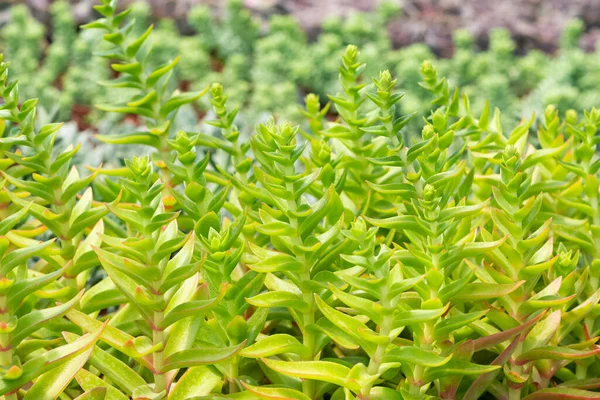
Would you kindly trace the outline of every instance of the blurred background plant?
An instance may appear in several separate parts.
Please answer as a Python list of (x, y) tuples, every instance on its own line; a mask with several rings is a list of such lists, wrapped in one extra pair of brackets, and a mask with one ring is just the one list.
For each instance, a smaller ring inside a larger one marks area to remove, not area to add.
[[(199, 90), (214, 82), (220, 82), (228, 94), (230, 104), (239, 107), (238, 122), (241, 135), (248, 136), (257, 122), (265, 122), (269, 115), (303, 124), (301, 112), (306, 94), (315, 93), (324, 99), (326, 94), (339, 92), (338, 60), (347, 44), (357, 45), (367, 66), (364, 76), (376, 76), (380, 69), (388, 69), (398, 76), (398, 88), (407, 94), (400, 107), (402, 112), (426, 116), (432, 111), (428, 92), (420, 87), (420, 66), (425, 59), (433, 61), (452, 89), (458, 85), (470, 96), (473, 112), (482, 112), (487, 100), (492, 108), (501, 107), (503, 122), (513, 122), (534, 112), (540, 116), (547, 105), (555, 105), (563, 115), (567, 110), (587, 108), (600, 104), (600, 49), (596, 49), (600, 23), (600, 7), (593, 7), (594, 0), (571, 2), (557, 0), (516, 2), (509, 1), (484, 7), (479, 0), (464, 4), (454, 1), (417, 1), (297, 2), (280, 0), (168, 1), (124, 1), (124, 5), (131, 5), (134, 33), (141, 34), (149, 24), (154, 23), (153, 52), (147, 63), (156, 67), (182, 54), (177, 74), (181, 90)], [(121, 157), (88, 140), (95, 134), (135, 131), (140, 123), (135, 116), (102, 114), (93, 106), (117, 95), (114, 89), (93, 83), (110, 79), (106, 61), (99, 63), (92, 55), (102, 49), (98, 33), (77, 28), (80, 24), (93, 18), (90, 1), (60, 1), (30, 0), (17, 4), (5, 4), (1, 14), (4, 24), (0, 29), (0, 51), (21, 67), (15, 73), (28, 97), (39, 96), (38, 117), (42, 122), (68, 121), (75, 137), (105, 162), (117, 163)], [(206, 113), (213, 114), (209, 101), (204, 98), (183, 108), (176, 118), (177, 129), (201, 129), (209, 134), (218, 134), (218, 130), (201, 122)], [(326, 118), (335, 118), (334, 108)]]

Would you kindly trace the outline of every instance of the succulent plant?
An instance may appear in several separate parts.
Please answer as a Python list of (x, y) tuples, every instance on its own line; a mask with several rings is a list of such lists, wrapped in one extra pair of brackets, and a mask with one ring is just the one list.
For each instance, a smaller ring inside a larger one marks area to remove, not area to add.
[[(599, 157), (600, 111), (546, 107), (537, 120), (533, 114), (516, 122), (482, 99), (472, 107), (471, 96), (428, 60), (419, 63), (419, 96), (405, 98), (400, 89), (409, 82), (395, 79), (384, 59), (380, 73), (366, 81), (368, 68), (358, 46), (348, 45), (342, 53), (333, 93), (308, 93), (292, 116), (303, 120), (301, 126), (282, 119), (294, 99), (277, 104), (282, 91), (296, 96), (297, 64), (271, 65), (269, 58), (285, 52), (299, 58), (310, 44), (298, 36), (297, 25), (286, 18), (274, 19), (275, 41), (242, 34), (255, 25), (237, 0), (229, 5), (230, 37), (209, 29), (205, 9), (197, 9), (191, 22), (215, 39), (189, 58), (197, 61), (234, 36), (238, 57), (222, 48), (220, 56), (238, 64), (224, 75), (247, 82), (264, 81), (264, 87), (252, 87), (251, 105), (228, 96), (228, 87), (214, 81), (197, 91), (186, 91), (180, 81), (193, 75), (174, 47), (150, 46), (157, 31), (137, 25), (129, 8), (119, 12), (117, 0), (103, 0), (95, 8), (102, 16), (85, 27), (102, 33), (99, 57), (89, 63), (111, 62), (100, 83), (107, 88), (98, 112), (107, 119), (121, 114), (129, 123), (94, 138), (113, 151), (109, 165), (78, 166), (80, 147), (60, 123), (40, 124), (36, 99), (21, 101), (19, 84), (8, 77), (9, 64), (0, 59), (0, 206), (0, 393), (6, 400), (97, 399), (296, 399), (300, 400), (553, 399), (600, 399), (599, 373), (600, 231)], [(476, 67), (489, 68), (488, 78), (470, 82), (473, 70), (461, 59), (461, 82), (494, 90), (520, 76), (502, 75), (496, 68), (515, 68), (512, 41), (501, 31), (494, 34), (492, 48)], [(273, 51), (257, 62), (288, 83), (289, 90), (243, 67), (254, 51)], [(253, 134), (242, 133), (244, 107), (273, 116), (254, 126)], [(201, 107), (210, 108), (202, 124), (181, 124), (181, 113), (202, 117)], [(353, 21), (348, 27), (357, 37), (371, 37), (371, 29)], [(462, 52), (472, 52), (470, 37), (462, 32), (455, 39)], [(71, 73), (71, 86), (97, 76)], [(428, 51), (415, 47), (401, 54), (423, 57)], [(376, 17), (385, 21), (395, 10), (384, 7)], [(135, 155), (119, 159), (126, 146), (134, 146)], [(570, 31), (563, 47), (573, 47), (575, 33)], [(577, 77), (585, 67), (569, 71)], [(331, 23), (329, 30), (346, 29)]]

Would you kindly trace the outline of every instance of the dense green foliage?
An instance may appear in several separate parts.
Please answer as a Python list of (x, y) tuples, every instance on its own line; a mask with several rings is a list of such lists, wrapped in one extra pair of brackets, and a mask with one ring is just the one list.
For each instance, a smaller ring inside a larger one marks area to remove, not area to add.
[[(135, 144), (138, 154), (119, 163), (81, 168), (74, 163), (81, 146), (64, 145), (60, 123), (40, 124), (36, 114), (38, 100), (22, 100), (27, 90), (53, 96), (35, 85), (25, 89), (8, 75), (8, 62), (0, 62), (0, 149), (0, 394), (5, 400), (126, 399), (363, 399), (600, 399), (600, 322), (600, 157), (595, 153), (600, 139), (600, 110), (593, 108), (581, 112), (548, 105), (537, 119), (532, 115), (515, 122), (479, 99), (486, 78), (514, 80), (515, 91), (531, 80), (518, 74), (505, 74), (487, 52), (476, 65), (455, 59), (443, 63), (467, 89), (452, 86), (431, 61), (419, 63), (419, 95), (405, 97), (385, 60), (368, 64), (357, 46), (348, 45), (337, 62), (337, 80), (306, 96), (296, 116), (300, 125), (285, 121), (267, 102), (285, 98), (269, 80), (269, 66), (288, 69), (282, 75), (297, 71), (286, 54), (309, 46), (288, 18), (272, 20), (270, 35), (262, 39), (248, 14), (233, 2), (222, 30), (213, 28), (205, 8), (189, 15), (201, 38), (187, 38), (205, 46), (205, 53), (191, 54), (160, 42), (176, 34), (172, 26), (145, 27), (143, 7), (116, 12), (117, 0), (103, 0), (96, 8), (102, 18), (85, 26), (104, 40), (98, 59), (87, 60), (98, 74), (72, 74), (86, 89), (98, 75), (109, 96), (94, 94), (100, 113), (135, 120), (136, 130), (95, 136), (112, 149)], [(235, 57), (251, 57), (261, 68), (248, 69), (241, 58), (236, 70), (247, 75), (246, 86), (230, 80), (234, 97), (220, 83), (181, 85), (186, 74), (196, 74), (193, 65), (216, 54), (232, 63)], [(378, 34), (361, 43), (363, 23), (327, 25), (327, 29), (364, 46), (387, 39)], [(200, 102), (211, 108), (203, 122), (214, 131), (188, 129), (179, 117)], [(257, 124), (252, 135), (241, 134), (238, 124), (247, 105), (275, 116)], [(498, 33), (489, 52), (513, 57), (506, 35)], [(26, 77), (38, 69), (22, 56), (10, 67)], [(570, 38), (564, 42), (565, 53), (549, 64), (580, 54)], [(457, 34), (463, 52), (472, 51), (465, 34)], [(55, 49), (56, 65), (70, 65)], [(290, 78), (294, 93), (301, 82)], [(520, 114), (511, 102), (508, 113)]]

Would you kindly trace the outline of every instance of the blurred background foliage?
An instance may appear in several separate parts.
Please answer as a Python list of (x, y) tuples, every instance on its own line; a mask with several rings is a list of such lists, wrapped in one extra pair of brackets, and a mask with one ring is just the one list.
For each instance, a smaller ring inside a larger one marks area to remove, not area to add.
[[(232, 104), (241, 107), (238, 116), (242, 135), (248, 135), (255, 123), (263, 121), (272, 113), (276, 118), (302, 123), (300, 110), (308, 93), (316, 93), (326, 102), (325, 93), (339, 92), (338, 73), (339, 57), (347, 44), (357, 44), (368, 67), (365, 76), (376, 76), (380, 69), (389, 69), (397, 76), (400, 89), (407, 93), (400, 112), (427, 115), (431, 110), (427, 91), (420, 87), (420, 68), (424, 60), (433, 60), (441, 76), (448, 78), (450, 91), (459, 86), (470, 96), (474, 112), (480, 112), (488, 100), (492, 107), (500, 107), (505, 120), (517, 120), (536, 112), (539, 117), (546, 105), (554, 104), (563, 115), (569, 108), (586, 109), (600, 104), (600, 50), (597, 45), (600, 32), (600, 5), (597, 0), (458, 1), (454, 0), (317, 1), (255, 0), (150, 0), (122, 3), (133, 5), (137, 31), (141, 34), (148, 24), (155, 24), (151, 64), (160, 65), (182, 53), (178, 78), (183, 90), (199, 90), (213, 82), (221, 82)], [(110, 79), (107, 66), (91, 55), (102, 50), (97, 33), (78, 29), (81, 24), (94, 18), (91, 0), (68, 1), (28, 0), (1, 2), (0, 50), (19, 67), (13, 71), (24, 89), (23, 97), (40, 97), (39, 119), (43, 122), (68, 121), (64, 137), (83, 142), (83, 146), (95, 151), (90, 159), (83, 150), (87, 163), (116, 160), (124, 155), (106, 151), (92, 139), (94, 133), (128, 132), (138, 128), (139, 122), (134, 116), (101, 116), (94, 106), (117, 94), (95, 82)], [(214, 132), (214, 128), (200, 122), (211, 110), (208, 100), (204, 99), (184, 108), (178, 115), (179, 128)], [(329, 119), (337, 118), (331, 111)]]

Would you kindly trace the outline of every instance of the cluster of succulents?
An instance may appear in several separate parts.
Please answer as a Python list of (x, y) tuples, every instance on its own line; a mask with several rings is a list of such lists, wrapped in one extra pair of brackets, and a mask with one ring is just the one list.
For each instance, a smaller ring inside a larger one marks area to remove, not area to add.
[[(337, 91), (329, 93), (327, 104), (318, 92), (305, 95), (299, 125), (284, 120), (276, 113), (245, 136), (238, 127), (241, 107), (231, 105), (227, 89), (217, 82), (193, 91), (182, 90), (179, 54), (161, 63), (151, 44), (157, 35), (152, 26), (141, 29), (130, 16), (141, 10), (117, 11), (117, 0), (103, 0), (95, 8), (102, 16), (86, 26), (103, 37), (101, 56), (111, 64), (102, 85), (112, 92), (99, 107), (99, 114), (122, 115), (137, 122), (129, 128), (93, 138), (114, 150), (135, 145), (136, 155), (112, 164), (79, 167), (75, 161), (82, 148), (64, 137), (62, 123), (39, 124), (36, 99), (23, 100), (20, 85), (9, 76), (9, 63), (0, 60), (0, 299), (0, 395), (7, 400), (185, 399), (408, 400), (449, 399), (600, 399), (600, 303), (600, 159), (596, 152), (600, 137), (600, 110), (593, 108), (581, 112), (548, 106), (537, 120), (534, 116), (506, 124), (499, 109), (485, 103), (475, 112), (469, 93), (449, 84), (430, 60), (420, 65), (420, 84), (432, 111), (423, 118), (403, 111), (399, 81), (385, 68), (366, 83), (367, 67), (357, 46), (347, 45), (338, 64)], [(202, 122), (214, 131), (185, 129), (180, 115), (200, 107), (201, 100), (212, 109)], [(277, 23), (282, 33), (290, 28), (285, 17)], [(296, 51), (290, 42), (277, 51)], [(249, 49), (241, 38), (235, 50)], [(251, 19), (237, 16), (242, 25)]]
[[(437, 59), (436, 63), (442, 75), (446, 76), (450, 83), (461, 87), (473, 99), (473, 107), (477, 110), (482, 110), (487, 102), (502, 109), (506, 122), (517, 120), (534, 112), (541, 116), (546, 106), (555, 105), (562, 110), (590, 108), (599, 104), (600, 98), (596, 88), (600, 80), (598, 67), (600, 48), (594, 53), (587, 54), (578, 46), (582, 31), (582, 22), (574, 19), (564, 29), (559, 50), (555, 55), (547, 55), (534, 49), (519, 57), (515, 52), (515, 44), (507, 30), (499, 28), (491, 30), (489, 48), (484, 51), (477, 50), (471, 34), (464, 30), (457, 30), (454, 35), (455, 51), (453, 57)], [(407, 106), (413, 110), (423, 110), (427, 113), (428, 98), (418, 90), (417, 69), (422, 61), (436, 59), (428, 47), (422, 44), (416, 44), (399, 50), (394, 71), (398, 75), (402, 89), (414, 92), (407, 97)]]
[(104, 65), (93, 60), (92, 53), (98, 37), (88, 33), (78, 34), (73, 19), (69, 3), (65, 1), (57, 1), (51, 5), (52, 28), (53, 32), (51, 44), (46, 43), (45, 26), (32, 17), (26, 5), (15, 5), (10, 9), (11, 17), (9, 23), (3, 27), (0, 33), (0, 49), (14, 62), (24, 66), (16, 75), (24, 89), (23, 96), (28, 97), (38, 97), (47, 120), (62, 121), (70, 118), (72, 109), (75, 105), (88, 106), (102, 97), (102, 90), (92, 82), (105, 78), (106, 69)]

